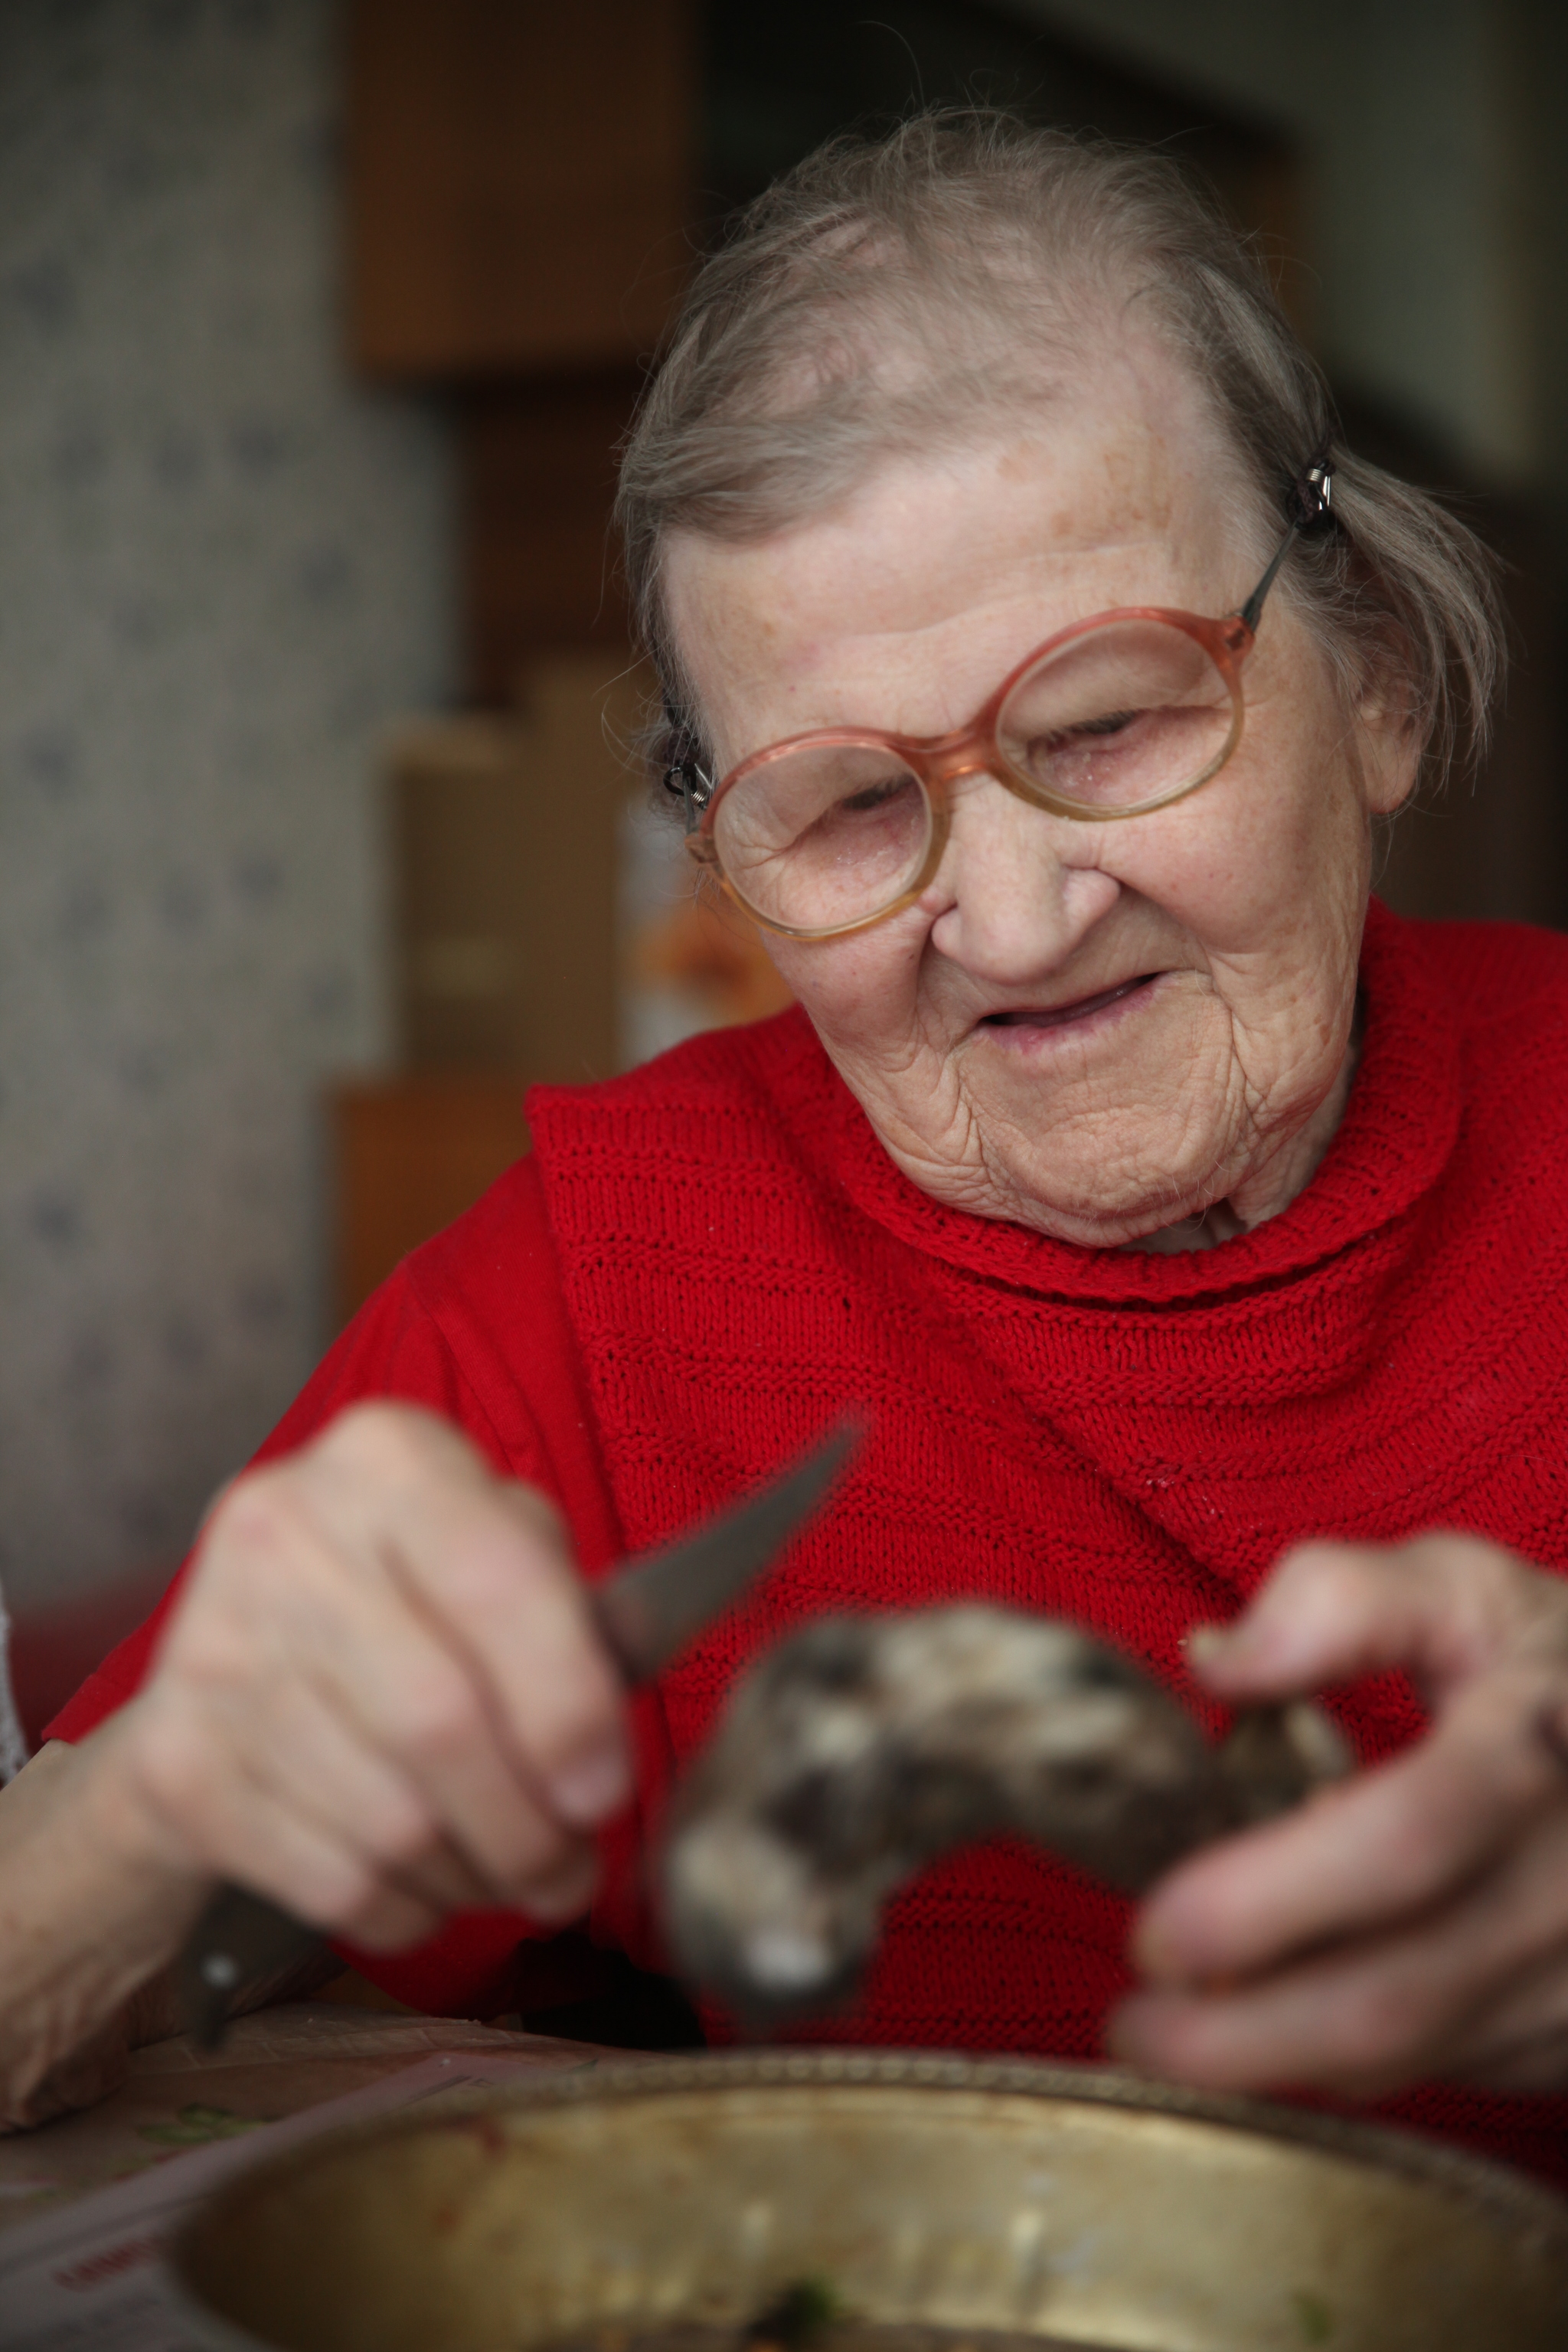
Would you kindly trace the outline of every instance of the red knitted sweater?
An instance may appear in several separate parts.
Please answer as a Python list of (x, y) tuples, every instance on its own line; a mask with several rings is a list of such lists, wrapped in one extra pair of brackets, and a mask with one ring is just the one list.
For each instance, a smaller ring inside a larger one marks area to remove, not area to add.
[[(939, 1206), (894, 1169), (799, 1013), (701, 1039), (609, 1085), (532, 1095), (533, 1151), (466, 1219), (410, 1259), (344, 1335), (265, 1450), (291, 1447), (353, 1396), (399, 1395), (448, 1412), (509, 1471), (548, 1486), (568, 1515), (586, 1571), (667, 1536), (763, 1476), (852, 1399), (872, 1407), (875, 1434), (839, 1500), (744, 1612), (699, 1645), (637, 1706), (642, 1774), (637, 1818), (615, 1837), (595, 1930), (646, 1960), (658, 1956), (639, 1889), (638, 1844), (678, 1760), (700, 1740), (738, 1664), (782, 1626), (815, 1612), (986, 1598), (1068, 1616), (1128, 1646), (1187, 1695), (1179, 1639), (1194, 1620), (1228, 1618), (1291, 1540), (1324, 1531), (1385, 1541), (1441, 1524), (1489, 1534), (1545, 1566), (1568, 1567), (1568, 940), (1505, 927), (1409, 926), (1373, 907), (1363, 957), (1365, 1047), (1344, 1121), (1312, 1183), (1281, 1216), (1212, 1252), (1170, 1256), (1086, 1251)], [(1124, 1906), (1042, 1854), (996, 1845), (938, 1866), (899, 1899), (862, 2007), (815, 2037), (1095, 2055), (1106, 2007), (1123, 1983)], [(406, 2000), (453, 2010), (508, 2006), (521, 1922), (488, 1914), (461, 1919), (419, 1954), (361, 1964)], [(1568, 2102), (1489, 2099), (1434, 2085), (1392, 2110), (1568, 2179)], [(1346, 1695), (1339, 1710), (1363, 1758), (1384, 1755), (1419, 1728), (1410, 1691), (1388, 1676)], [(111, 1659), (52, 1727), (77, 1738), (138, 1685), (155, 1637), (155, 1620)]]

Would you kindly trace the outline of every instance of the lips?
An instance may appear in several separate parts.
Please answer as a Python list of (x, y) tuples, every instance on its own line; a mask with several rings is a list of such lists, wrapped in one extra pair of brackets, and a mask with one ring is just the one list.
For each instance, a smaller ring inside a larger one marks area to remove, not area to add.
[(1060, 1028), (1091, 1015), (1150, 985), (1160, 974), (1147, 972), (1070, 1003), (1047, 1009), (1020, 1008), (984, 1016), (980, 1025), (994, 1028), (1023, 1028), (1039, 1030)]

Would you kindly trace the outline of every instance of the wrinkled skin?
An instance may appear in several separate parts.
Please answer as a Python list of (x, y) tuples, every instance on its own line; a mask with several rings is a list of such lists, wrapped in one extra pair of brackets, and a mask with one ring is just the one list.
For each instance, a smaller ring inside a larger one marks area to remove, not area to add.
[[(836, 940), (766, 942), (887, 1149), (915, 1183), (951, 1205), (1100, 1247), (1145, 1238), (1226, 1203), (1188, 1243), (1221, 1238), (1288, 1205), (1319, 1162), (1347, 1097), (1358, 952), (1369, 886), (1371, 818), (1399, 806), (1413, 782), (1413, 743), (1375, 680), (1353, 709), (1278, 587), (1247, 667), (1246, 731), (1229, 764), (1194, 798), (1125, 824), (1081, 824), (1027, 806), (987, 777), (960, 782), (944, 863), (919, 903), (868, 930)], [(842, 509), (755, 547), (678, 539), (667, 562), (671, 618), (724, 772), (752, 751), (814, 726), (854, 721), (927, 736), (966, 723), (1011, 667), (1060, 626), (1115, 606), (1150, 603), (1219, 615), (1241, 604), (1272, 550), (1271, 525), (1239, 528), (1237, 486), (1195, 394), (1155, 352), (1131, 341), (1107, 356), (1084, 397), (1067, 393), (1043, 412), (1035, 436), (879, 473)], [(1063, 1012), (1137, 981), (1129, 995), (1072, 1019)]]

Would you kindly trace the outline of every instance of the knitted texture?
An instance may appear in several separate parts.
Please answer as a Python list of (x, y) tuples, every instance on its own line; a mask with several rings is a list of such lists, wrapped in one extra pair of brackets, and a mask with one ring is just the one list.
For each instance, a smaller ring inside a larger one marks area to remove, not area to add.
[[(787, 1570), (666, 1676), (665, 1714), (678, 1755), (702, 1738), (738, 1666), (784, 1625), (827, 1609), (910, 1606), (970, 1595), (1064, 1615), (1125, 1645), (1197, 1706), (1179, 1643), (1194, 1621), (1230, 1618), (1289, 1543), (1320, 1533), (1391, 1541), (1440, 1524), (1493, 1536), (1545, 1566), (1568, 1567), (1568, 942), (1519, 929), (1450, 928), (1428, 935), (1373, 908), (1365, 939), (1363, 1056), (1343, 1123), (1313, 1182), (1282, 1215), (1219, 1250), (1175, 1256), (1083, 1250), (938, 1204), (894, 1169), (800, 1014), (705, 1041), (605, 1088), (534, 1095), (530, 1108), (563, 1284), (624, 1535), (639, 1547), (760, 1477), (850, 1402), (870, 1408), (875, 1436), (834, 1510), (794, 1548)], [(903, 1895), (860, 2011), (828, 2031), (854, 2039), (1096, 2053), (1105, 2009), (1123, 1983), (1124, 1907), (1040, 1856), (999, 1848), (954, 1859)], [(1413, 2112), (1542, 2161), (1531, 2124), (1559, 2137), (1562, 2118), (1434, 2090)], [(1357, 1688), (1340, 1713), (1363, 1758), (1384, 1756), (1421, 1725), (1409, 1686), (1390, 1676)]]
[[(353, 1394), (411, 1395), (458, 1418), (500, 1466), (548, 1486), (568, 1514), (587, 1570), (668, 1536), (764, 1477), (850, 1402), (869, 1409), (873, 1433), (840, 1494), (756, 1596), (691, 1650), (637, 1707), (640, 1807), (613, 1842), (595, 1932), (656, 1959), (639, 1862), (675, 1763), (702, 1739), (738, 1669), (783, 1628), (825, 1610), (910, 1607), (973, 1596), (1067, 1616), (1135, 1653), (1202, 1713), (1179, 1643), (1194, 1621), (1230, 1618), (1290, 1542), (1322, 1533), (1390, 1541), (1441, 1525), (1489, 1535), (1545, 1567), (1568, 1569), (1568, 940), (1508, 927), (1407, 926), (1373, 906), (1363, 951), (1364, 1046), (1344, 1120), (1313, 1181), (1280, 1217), (1213, 1251), (1173, 1256), (1083, 1250), (937, 1204), (893, 1168), (800, 1013), (700, 1040), (608, 1086), (531, 1095), (535, 1158), (404, 1269), (340, 1344), (266, 1450), (297, 1444)], [(948, 1859), (900, 1896), (860, 2006), (811, 2037), (1097, 2055), (1106, 2009), (1125, 1983), (1126, 1906), (1046, 1856), (1001, 1844)], [(1384, 2110), (1568, 2179), (1568, 2105), (1482, 2097), (1436, 2085)], [(501, 2001), (520, 1923), (489, 1914), (456, 1923), (420, 1955), (363, 1965), (404, 1996), (434, 2007)], [(1340, 1696), (1337, 1712), (1364, 1760), (1385, 1755), (1420, 1729), (1420, 1708), (1402, 1679), (1384, 1675)], [(75, 1738), (137, 1685), (157, 1627), (128, 1643), (54, 1727)]]

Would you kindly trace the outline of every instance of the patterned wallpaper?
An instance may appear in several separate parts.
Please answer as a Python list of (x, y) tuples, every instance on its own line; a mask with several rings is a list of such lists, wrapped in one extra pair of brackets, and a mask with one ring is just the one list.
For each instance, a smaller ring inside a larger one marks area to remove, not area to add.
[(352, 385), (338, 360), (334, 9), (328, 0), (5, 0), (0, 8), (0, 1580), (13, 1603), (58, 1597), (108, 1573), (178, 1554), (206, 1496), (287, 1402), (320, 1345), (320, 1087), (326, 1076), (374, 1060), (385, 1036), (374, 751), (394, 715), (441, 700), (451, 671), (451, 478), (444, 421), (432, 407)]

